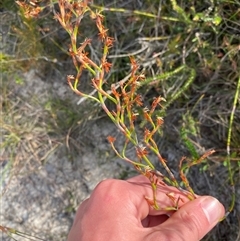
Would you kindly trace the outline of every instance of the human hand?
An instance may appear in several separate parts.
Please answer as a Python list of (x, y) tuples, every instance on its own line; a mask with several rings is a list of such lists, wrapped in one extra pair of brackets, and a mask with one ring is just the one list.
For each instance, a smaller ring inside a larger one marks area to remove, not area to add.
[(160, 208), (173, 206), (172, 200), (165, 194), (170, 193), (175, 193), (176, 198), (180, 197), (178, 205), (179, 210), (175, 211), (155, 210), (150, 206), (144, 197), (152, 197), (152, 190), (148, 180), (143, 176), (136, 176), (126, 181), (109, 179), (101, 182), (94, 190), (89, 199), (85, 200), (80, 206), (78, 210), (71, 230), (68, 237), (68, 241), (157, 241), (198, 241), (213, 228), (224, 215), (225, 211), (223, 205), (214, 198), (209, 196), (202, 196), (190, 202), (177, 188), (166, 186), (158, 186), (157, 198)]

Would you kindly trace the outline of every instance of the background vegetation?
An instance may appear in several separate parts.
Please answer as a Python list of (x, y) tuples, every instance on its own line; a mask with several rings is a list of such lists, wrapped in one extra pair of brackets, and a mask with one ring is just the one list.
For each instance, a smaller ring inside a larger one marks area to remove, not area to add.
[[(108, 79), (109, 84), (117, 82), (129, 74), (129, 56), (134, 56), (140, 65), (147, 78), (140, 89), (145, 105), (149, 106), (149, 99), (155, 96), (162, 95), (167, 101), (160, 115), (164, 116), (165, 124), (159, 139), (159, 146), (175, 171), (182, 155), (186, 155), (194, 160), (207, 150), (214, 147), (216, 154), (209, 158), (206, 162), (190, 171), (189, 176), (196, 193), (215, 195), (229, 208), (236, 194), (236, 202), (230, 216), (205, 238), (205, 240), (240, 240), (239, 228), (240, 168), (240, 94), (240, 2), (227, 0), (181, 1), (166, 0), (142, 1), (98, 1), (91, 5), (92, 9), (100, 10), (105, 17), (106, 25), (110, 33), (115, 39), (110, 58), (113, 66)], [(36, 1), (26, 2), (35, 9), (40, 6), (42, 11), (34, 17), (27, 17), (20, 6), (13, 1), (5, 0), (0, 7), (1, 15), (1, 105), (2, 109), (1, 122), (2, 133), (1, 152), (2, 173), (1, 182), (7, 175), (14, 176), (20, 171), (23, 164), (38, 161), (44, 165), (45, 157), (62, 143), (66, 143), (69, 159), (78, 148), (74, 141), (80, 131), (88, 125), (89, 121), (98, 121), (105, 114), (90, 102), (81, 100), (80, 109), (76, 104), (79, 100), (69, 91), (68, 99), (58, 95), (49, 87), (53, 93), (51, 98), (45, 96), (45, 89), (34, 89), (30, 97), (24, 90), (27, 83), (25, 74), (33, 70), (49, 83), (58, 82), (60, 75), (74, 74), (74, 70), (68, 52), (69, 40), (68, 36), (52, 16), (58, 9), (55, 1)], [(90, 21), (83, 20), (79, 41), (83, 41), (86, 37), (93, 38), (93, 43), (89, 50), (93, 58), (98, 60), (100, 52), (97, 37), (97, 32)], [(87, 91), (92, 92), (90, 83), (83, 86)], [(93, 120), (93, 116), (99, 116)], [(235, 193), (232, 187), (235, 186)]]

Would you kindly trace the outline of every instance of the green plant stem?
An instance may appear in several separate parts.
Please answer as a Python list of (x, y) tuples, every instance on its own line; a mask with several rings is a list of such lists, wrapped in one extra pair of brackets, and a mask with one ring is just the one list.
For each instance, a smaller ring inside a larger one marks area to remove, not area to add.
[[(123, 13), (132, 14), (133, 14), (150, 18), (153, 18), (158, 19), (159, 17), (158, 15), (152, 14), (148, 12), (145, 12), (137, 10), (130, 10), (122, 8), (105, 7), (93, 4), (91, 4), (91, 8), (92, 7), (101, 11), (119, 12)], [(179, 22), (180, 20), (176, 18), (172, 17), (169, 17), (161, 16), (162, 21), (163, 20), (167, 20), (175, 22)]]
[(230, 153), (231, 136), (232, 132), (232, 128), (235, 112), (239, 95), (240, 89), (240, 77), (239, 75), (238, 81), (234, 98), (233, 105), (233, 106), (230, 117), (228, 133), (227, 142), (227, 166), (230, 180), (230, 184), (232, 188), (232, 198), (230, 206), (228, 212), (231, 212), (233, 209), (235, 204), (236, 198), (236, 196), (234, 184), (233, 173), (231, 168)]
[(172, 5), (173, 10), (177, 12), (184, 20), (186, 23), (190, 24), (191, 22), (191, 21), (188, 17), (183, 9), (178, 5), (177, 4), (176, 0), (170, 0), (170, 1)]
[(12, 235), (14, 234), (27, 239), (30, 240), (34, 241), (39, 240), (45, 241), (46, 240), (39, 237), (34, 236), (29, 234), (24, 233), (12, 228), (5, 227), (0, 226), (2, 230), (4, 228), (4, 230), (7, 234), (8, 236), (12, 238), (12, 239), (17, 241)]

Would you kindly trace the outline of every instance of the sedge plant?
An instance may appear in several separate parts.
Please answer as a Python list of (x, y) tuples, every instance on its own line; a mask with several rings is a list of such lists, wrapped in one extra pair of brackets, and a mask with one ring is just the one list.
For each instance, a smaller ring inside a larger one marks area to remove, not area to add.
[[(131, 164), (140, 173), (148, 178), (151, 184), (153, 192), (153, 197), (145, 197), (149, 204), (156, 209), (173, 210), (178, 210), (179, 197), (172, 193), (167, 194), (172, 201), (172, 207), (160, 207), (157, 202), (156, 195), (158, 185), (170, 185), (177, 188), (191, 200), (196, 198), (195, 194), (185, 174), (186, 169), (188, 169), (192, 166), (200, 163), (211, 154), (215, 151), (211, 149), (198, 159), (191, 162), (183, 163), (186, 159), (184, 156), (179, 163), (181, 181), (184, 183), (185, 189), (181, 188), (180, 183), (170, 169), (166, 161), (162, 156), (155, 139), (155, 136), (163, 124), (163, 118), (155, 114), (157, 109), (162, 108), (162, 102), (166, 102), (164, 98), (160, 96), (154, 98), (149, 108), (144, 107), (142, 99), (140, 94), (138, 94), (138, 89), (146, 79), (144, 73), (139, 72), (139, 66), (136, 60), (132, 57), (130, 57), (131, 70), (129, 75), (125, 78), (108, 88), (107, 77), (113, 67), (108, 58), (109, 52), (115, 41), (113, 37), (109, 36), (108, 31), (104, 24), (104, 16), (98, 11), (93, 11), (90, 6), (88, 0), (75, 2), (67, 0), (58, 0), (59, 12), (55, 14), (56, 18), (69, 35), (71, 41), (69, 51), (73, 61), (76, 71), (76, 75), (68, 75), (67, 79), (69, 85), (74, 92), (81, 97), (88, 98), (98, 103), (125, 138), (125, 144), (120, 152), (115, 145), (115, 138), (109, 135), (108, 140), (112, 148), (118, 157)], [(82, 19), (89, 17), (95, 23), (98, 34), (98, 39), (101, 44), (102, 49), (101, 58), (99, 62), (92, 59), (87, 51), (89, 45), (91, 45), (91, 39), (87, 38), (79, 45), (78, 40)], [(86, 70), (91, 77), (91, 83), (95, 91), (96, 95), (86, 93), (81, 90), (81, 78)], [(165, 176), (158, 170), (150, 159), (150, 153), (155, 154), (163, 168), (165, 169), (167, 174)], [(126, 152), (129, 145), (134, 145), (136, 152), (136, 159), (134, 160), (127, 157)], [(137, 120), (142, 116), (138, 113), (143, 113), (144, 125), (144, 131), (139, 134), (137, 126)], [(135, 111), (140, 109), (142, 111)]]

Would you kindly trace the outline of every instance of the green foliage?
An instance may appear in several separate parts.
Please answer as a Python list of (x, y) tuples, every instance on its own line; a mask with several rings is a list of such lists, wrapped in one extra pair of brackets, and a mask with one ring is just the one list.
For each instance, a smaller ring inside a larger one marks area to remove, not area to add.
[(183, 117), (183, 124), (180, 133), (181, 138), (188, 151), (190, 152), (190, 156), (192, 157), (194, 161), (199, 159), (199, 155), (191, 139), (191, 137), (197, 138), (199, 134), (199, 130), (196, 122), (191, 115), (192, 114), (186, 113)]
[(79, 121), (83, 118), (84, 118), (82, 113), (76, 109), (72, 105), (70, 100), (62, 100), (57, 98), (53, 98), (48, 100), (45, 104), (44, 108), (51, 117), (51, 121), (48, 122), (49, 126), (49, 130), (53, 135), (64, 133), (66, 134), (69, 130), (71, 128), (77, 125), (78, 121)]
[(16, 4), (14, 0), (3, 0), (1, 3), (0, 8), (5, 9), (3, 10), (7, 10), (13, 12), (17, 12), (18, 9)]

